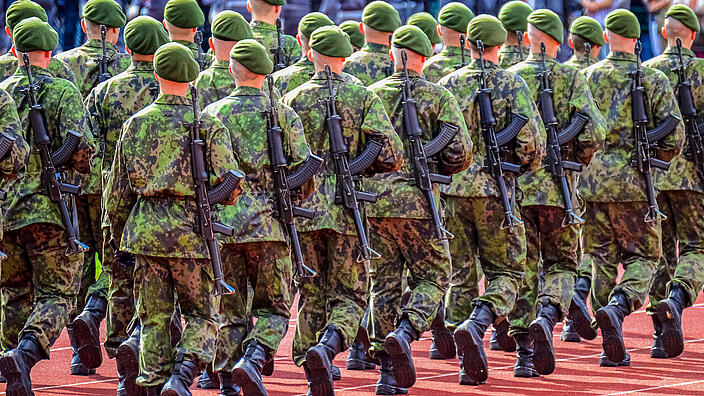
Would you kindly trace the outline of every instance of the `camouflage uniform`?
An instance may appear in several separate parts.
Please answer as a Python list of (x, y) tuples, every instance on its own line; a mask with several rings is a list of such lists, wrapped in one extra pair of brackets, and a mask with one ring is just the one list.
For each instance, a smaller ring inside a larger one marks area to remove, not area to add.
[[(21, 125), (18, 117), (16, 104), (10, 95), (5, 90), (0, 90), (0, 124), (1, 128), (0, 133), (4, 133), (16, 139), (11, 149), (0, 162), (0, 191), (7, 192), (7, 186), (10, 181), (18, 178), (20, 172), (25, 166), (28, 156), (30, 147), (24, 139), (21, 133)], [(2, 210), (0, 210), (0, 240), (2, 239), (3, 233), (3, 217)]]
[[(93, 119), (96, 136), (99, 143), (102, 166), (102, 180), (107, 180), (112, 164), (116, 145), (120, 135), (123, 122), (155, 100), (159, 92), (158, 84), (155, 77), (152, 63), (145, 61), (135, 61), (126, 71), (100, 84), (90, 92), (85, 101), (86, 106)], [(107, 239), (104, 245), (104, 257), (108, 258), (103, 266), (103, 270), (109, 281), (108, 298), (108, 312), (106, 321), (107, 333), (104, 345), (109, 357), (114, 357), (120, 344), (128, 337), (127, 327), (135, 314), (133, 287), (134, 258), (131, 254), (117, 250), (119, 241)]]
[[(368, 325), (373, 354), (384, 350), (384, 340), (403, 318), (408, 319), (417, 333), (421, 334), (427, 331), (444, 296), (449, 280), (451, 265), (447, 241), (437, 239), (426, 201), (420, 190), (410, 184), (411, 174), (411, 163), (406, 159), (403, 166), (398, 172), (375, 175), (365, 183), (369, 192), (378, 194), (378, 201), (367, 209), (370, 228), (370, 245), (382, 255), (381, 259), (373, 260), (370, 273), (372, 298), (371, 317)], [(466, 169), (471, 161), (472, 142), (468, 134), (456, 100), (450, 92), (436, 84), (425, 81), (417, 73), (409, 71), (412, 96), (417, 103), (418, 122), (424, 132), (423, 141), (431, 141), (443, 123), (459, 128), (453, 140), (437, 156), (439, 173), (450, 175)], [(402, 72), (396, 72), (391, 76), (368, 87), (378, 94), (398, 134), (403, 137), (403, 111), (401, 103)], [(404, 269), (409, 269), (410, 297), (406, 303), (402, 303)], [(439, 184), (434, 184), (436, 203), (439, 208)]]
[[(423, 69), (423, 74), (426, 80), (437, 83), (441, 78), (453, 72), (461, 67), (462, 61), (461, 48), (459, 47), (445, 46), (441, 52), (427, 60)], [(465, 52), (465, 62), (468, 63), (471, 61), (471, 54), (467, 49)]]
[[(499, 227), (504, 217), (504, 211), (500, 201), (496, 182), (490, 174), (484, 171), (485, 147), (480, 129), (479, 108), (476, 98), (478, 87), (479, 61), (475, 59), (467, 66), (441, 79), (439, 84), (449, 89), (457, 98), (474, 144), (473, 160), (469, 168), (455, 176), (451, 185), (443, 189), (448, 211), (448, 230), (456, 236), (450, 243), (452, 262), (452, 274), (445, 303), (446, 311), (445, 317), (447, 327), (453, 330), (470, 316), (474, 304), (480, 301), (487, 303), (497, 317), (506, 316), (513, 308), (522, 279), (526, 257), (525, 229), (522, 225), (503, 229)], [(531, 93), (522, 79), (486, 60), (487, 82), (493, 97), (492, 103), (498, 130), (508, 125), (512, 113), (521, 114), (529, 118), (529, 122), (516, 137), (513, 150), (514, 162), (534, 169), (538, 167), (544, 154), (544, 136), (538, 132), (542, 128), (537, 108), (533, 102)], [(487, 279), (486, 292), (477, 298), (476, 260), (477, 254)], [(515, 179), (507, 174), (506, 180), (509, 193), (515, 189)], [(509, 194), (512, 201), (516, 198), (514, 193)]]
[[(66, 63), (53, 56), (47, 68), (51, 75), (57, 78), (65, 79), (71, 82), (75, 82), (74, 74)], [(0, 56), (0, 81), (4, 80), (14, 74), (18, 67), (18, 58), (13, 54), (12, 49), (5, 54)]]
[[(124, 124), (105, 192), (106, 214), (110, 222), (113, 238), (120, 241), (119, 249), (136, 255), (137, 311), (141, 324), (139, 371), (137, 382), (140, 386), (159, 386), (170, 377), (175, 361), (188, 360), (202, 367), (213, 359), (217, 332), (214, 301), (212, 294), (213, 275), (207, 246), (203, 237), (193, 232), (197, 221), (189, 146), (190, 140), (184, 122), (193, 122), (193, 114), (189, 98), (161, 94), (156, 101), (128, 119)], [(218, 176), (237, 168), (227, 130), (218, 119), (205, 115), (201, 119), (201, 134), (206, 146), (205, 158), (212, 185), (217, 183)], [(180, 342), (172, 349), (169, 326), (175, 299), (186, 322)]]
[(356, 52), (346, 60), (343, 71), (352, 75), (362, 81), (366, 87), (389, 76), (393, 73), (394, 67), (389, 54), (390, 46), (373, 43), (367, 43), (361, 50)]
[(204, 60), (203, 65), (201, 65), (201, 71), (205, 70), (210, 67), (211, 64), (215, 61), (215, 57), (211, 50), (204, 53), (202, 51), (193, 41), (173, 40), (173, 42), (179, 43), (185, 46), (190, 49), (193, 53), (197, 62), (201, 53)]
[[(32, 149), (23, 177), (7, 185), (7, 195), (12, 199), (4, 205), (5, 209), (4, 239), (0, 249), (9, 256), (2, 264), (0, 288), (2, 292), (2, 350), (14, 349), (22, 337), (29, 335), (35, 336), (47, 358), (50, 348), (68, 323), (70, 313), (74, 310), (79, 286), (79, 278), (83, 254), (65, 255), (67, 246), (58, 207), (44, 193), (41, 165), (38, 151)], [(89, 128), (88, 115), (83, 105), (81, 95), (73, 84), (65, 80), (52, 77), (50, 72), (35, 66), (31, 66), (34, 84), (38, 87), (37, 99), (44, 109), (48, 133), (54, 150), (61, 145), (67, 132), (73, 130), (83, 134), (82, 142), (72, 158), (71, 166), (73, 170), (83, 173), (90, 173), (91, 157), (94, 152), (93, 138)], [(28, 115), (28, 97), (22, 92), (27, 86), (26, 68), (22, 67), (13, 75), (0, 83), (0, 87), (12, 96), (17, 106), (25, 140), (33, 141)]]
[[(662, 224), (662, 235), (663, 253), (649, 295), (648, 313), (654, 314), (660, 301), (666, 298), (673, 282), (681, 286), (687, 293), (690, 299), (686, 306), (693, 304), (704, 282), (704, 220), (701, 215), (704, 211), (704, 180), (692, 161), (684, 154), (672, 161), (669, 172), (657, 171), (659, 192), (658, 201), (661, 209), (669, 218)], [(691, 81), (695, 108), (704, 109), (704, 63), (696, 58), (691, 50), (682, 47), (683, 59), (687, 66), (686, 72)], [(677, 74), (671, 71), (680, 64), (677, 59), (677, 48), (668, 47), (663, 54), (646, 62), (645, 65), (660, 70), (668, 76), (673, 88), (678, 84)], [(687, 145), (682, 152), (687, 153)]]
[[(273, 74), (274, 84), (277, 89), (284, 95), (289, 92), (308, 81), (315, 75), (315, 68), (313, 62), (306, 57), (303, 57), (294, 64)], [(359, 79), (347, 73), (342, 72), (340, 76), (349, 84), (363, 85)]]
[(528, 57), (529, 53), (529, 47), (523, 46), (519, 49), (518, 45), (505, 45), (500, 48), (498, 55), (499, 57), (499, 64), (501, 68), (507, 69), (512, 66), (524, 60)]
[(572, 56), (566, 61), (562, 64), (576, 67), (581, 70), (582, 70), (600, 61), (596, 58), (592, 57), (591, 56), (589, 62), (587, 62), (587, 57), (586, 53), (574, 52)]
[[(235, 80), (229, 70), (229, 61), (222, 61), (214, 60), (208, 69), (201, 72), (194, 83), (198, 91), (201, 106), (204, 107), (226, 97), (231, 94), (236, 87)], [(274, 88), (274, 95), (278, 100), (281, 96), (278, 89)], [(268, 91), (268, 85), (266, 81), (265, 82), (263, 90)]]
[[(629, 301), (631, 311), (644, 303), (661, 255), (661, 222), (644, 223), (643, 219), (647, 210), (647, 205), (643, 177), (630, 162), (635, 151), (630, 96), (631, 78), (626, 74), (636, 69), (636, 55), (622, 52), (611, 52), (606, 59), (584, 70), (594, 97), (605, 119), (610, 120), (603, 149), (598, 152), (580, 177), (580, 191), (586, 202), (584, 233), (584, 259), (591, 264), (593, 272), (591, 294), (591, 305), (594, 312), (607, 305), (613, 293), (623, 293)], [(643, 67), (643, 80), (649, 129), (660, 123), (670, 114), (679, 115), (676, 101), (666, 76), (655, 69)], [(684, 140), (683, 128), (680, 124), (676, 132), (658, 142), (659, 150), (666, 152), (678, 152)], [(620, 261), (625, 269), (621, 283), (616, 284), (617, 268)]]
[[(65, 62), (71, 69), (75, 77), (75, 83), (84, 98), (87, 97), (90, 92), (97, 84), (99, 80), (99, 60), (102, 56), (102, 47), (101, 40), (97, 39), (89, 39), (86, 43), (81, 46), (56, 55), (56, 58)], [(120, 53), (116, 45), (106, 41), (106, 56), (108, 60), (108, 71), (112, 77), (128, 68), (130, 64), (130, 56), (126, 53)]]
[[(368, 304), (368, 263), (357, 261), (356, 234), (352, 219), (343, 207), (335, 204), (336, 185), (333, 164), (330, 157), (325, 104), (322, 100), (328, 97), (325, 74), (319, 71), (311, 80), (285, 95), (282, 101), (293, 108), (301, 118), (306, 135), (312, 151), (326, 160), (326, 167), (315, 178), (316, 191), (302, 202), (302, 207), (316, 210), (318, 216), (312, 220), (302, 219), (299, 223), (300, 237), (305, 263), (321, 275), (315, 278), (301, 279), (299, 286), (301, 294), (292, 356), (297, 366), (304, 363), (306, 351), (318, 342), (318, 336), (330, 325), (336, 325), (343, 338), (343, 346), (347, 347), (354, 341), (362, 315)], [(337, 111), (342, 119), (342, 130), (352, 159), (362, 152), (369, 138), (378, 139), (385, 143), (379, 156), (367, 172), (388, 172), (397, 170), (402, 165), (402, 144), (393, 128), (378, 96), (363, 86), (346, 83), (340, 75), (332, 74), (332, 84), (336, 87)]]
[[(277, 34), (276, 26), (262, 21), (252, 21), (250, 24), (255, 39), (265, 47), (269, 51), (270, 57), (273, 61), (273, 56), (272, 49), (278, 47)], [(281, 37), (284, 43), (284, 53), (288, 62), (287, 65), (292, 65), (301, 58), (301, 48), (295, 37), (283, 34)]]

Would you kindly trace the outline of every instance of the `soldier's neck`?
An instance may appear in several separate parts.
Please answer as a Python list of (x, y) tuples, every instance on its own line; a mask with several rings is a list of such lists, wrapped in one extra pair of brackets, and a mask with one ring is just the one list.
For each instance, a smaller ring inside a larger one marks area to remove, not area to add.
[(189, 92), (190, 84), (188, 83), (179, 83), (171, 81), (167, 81), (159, 78), (160, 88), (160, 92), (163, 94), (183, 97), (187, 97)]
[(253, 14), (252, 17), (252, 21), (256, 21), (266, 23), (271, 25), (275, 25), (276, 23), (277, 16), (276, 14), (268, 15), (259, 15)]

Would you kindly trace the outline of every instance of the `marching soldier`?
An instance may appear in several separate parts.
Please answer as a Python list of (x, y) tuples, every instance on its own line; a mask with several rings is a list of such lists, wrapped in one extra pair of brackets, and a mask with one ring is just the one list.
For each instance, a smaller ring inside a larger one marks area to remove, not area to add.
[(276, 23), (281, 13), (282, 7), (286, 4), (286, 0), (247, 0), (247, 9), (252, 15), (252, 19), (250, 25), (254, 34), (254, 38), (266, 48), (270, 59), (274, 60), (274, 52), (278, 47), (283, 47), (283, 68), (293, 64), (299, 60), (301, 48), (294, 37), (279, 32)]
[[(580, 16), (574, 20), (570, 26), (569, 37), (569, 44), (573, 51), (573, 55), (563, 64), (574, 66), (580, 69), (583, 69), (598, 62), (598, 55), (605, 44), (602, 26), (595, 20), (588, 16)], [(589, 279), (592, 276), (588, 274)]]
[[(463, 4), (458, 2), (452, 2), (444, 6), (440, 11), (438, 17), (440, 34), (442, 38), (443, 48), (441, 52), (427, 60), (422, 73), (429, 82), (438, 82), (441, 78), (462, 67), (469, 63), (470, 59), (469, 53), (466, 48), (462, 49), (463, 42), (466, 47), (466, 33), (469, 22), (474, 16), (471, 10)], [(466, 51), (466, 57), (463, 65), (463, 51)]]
[(523, 33), (525, 33), (527, 28), (527, 18), (533, 10), (526, 2), (518, 0), (508, 2), (502, 6), (498, 14), (498, 18), (502, 23), (507, 32), (507, 37), (506, 44), (501, 47), (499, 54), (499, 61), (502, 68), (506, 69), (526, 59), (528, 55), (529, 50), (526, 43), (522, 43)]
[(359, 21), (354, 21), (350, 20), (348, 21), (342, 22), (339, 26), (342, 30), (350, 36), (350, 41), (352, 45), (355, 52), (359, 51), (363, 47), (365, 42), (363, 33), (360, 27)]
[(199, 34), (199, 30), (203, 25), (205, 21), (205, 17), (197, 1), (195, 0), (169, 0), (164, 9), (164, 25), (169, 35), (171, 41), (179, 43), (190, 49), (199, 65), (199, 70), (202, 71), (208, 68), (214, 60), (213, 54), (209, 53), (204, 53), (201, 47), (202, 43), (197, 43), (196, 39)]

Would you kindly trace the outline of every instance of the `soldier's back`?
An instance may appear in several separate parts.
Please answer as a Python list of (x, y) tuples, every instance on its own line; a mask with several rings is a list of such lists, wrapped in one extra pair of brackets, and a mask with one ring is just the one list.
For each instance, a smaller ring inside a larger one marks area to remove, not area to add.
[[(83, 45), (56, 55), (56, 58), (66, 63), (71, 70), (74, 76), (76, 85), (85, 99), (90, 92), (99, 82), (99, 60), (102, 56), (102, 46), (100, 40), (89, 40)], [(108, 62), (108, 71), (112, 77), (128, 68), (131, 62), (129, 54), (124, 53), (120, 53), (116, 45), (106, 42), (106, 55)]]
[[(75, 82), (75, 77), (73, 72), (66, 63), (53, 56), (47, 68), (54, 77), (65, 79), (72, 82)], [(18, 60), (10, 51), (0, 56), (0, 81), (1, 81), (13, 75), (18, 67)]]
[(350, 74), (363, 82), (366, 87), (389, 76), (393, 73), (393, 64), (389, 55), (389, 46), (372, 43), (367, 43), (361, 50), (356, 52), (346, 60), (343, 71)]

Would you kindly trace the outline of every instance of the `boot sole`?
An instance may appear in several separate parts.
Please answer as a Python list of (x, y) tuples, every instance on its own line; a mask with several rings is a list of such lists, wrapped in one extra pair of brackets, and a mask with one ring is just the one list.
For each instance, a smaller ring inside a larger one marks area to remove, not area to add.
[(323, 357), (318, 354), (313, 348), (306, 353), (306, 361), (305, 363), (308, 368), (310, 375), (309, 386), (311, 396), (328, 396), (334, 394), (334, 388), (331, 374), (325, 366)]
[[(31, 388), (31, 381), (29, 378), (25, 378), (22, 374), (22, 368), (15, 362), (14, 357), (8, 355), (0, 357), (0, 371), (8, 382), (5, 391), (8, 396), (35, 396)], [(29, 371), (26, 369), (27, 373), (26, 377), (29, 377)]]
[(618, 334), (617, 328), (612, 322), (607, 312), (599, 310), (596, 315), (596, 319), (602, 334), (602, 343), (603, 349), (608, 359), (614, 362), (620, 362), (624, 360), (626, 355), (625, 346), (622, 338)]
[(376, 395), (391, 395), (406, 394), (408, 393), (408, 389), (399, 387), (396, 387), (388, 385), (381, 385), (377, 384), (376, 387)]
[(681, 317), (679, 321), (676, 318), (676, 313), (672, 311), (670, 305), (665, 301), (661, 301), (658, 305), (657, 310), (657, 314), (662, 324), (662, 333), (661, 337), (663, 342), (664, 350), (668, 357), (676, 357), (682, 354), (684, 350), (684, 343), (683, 334), (681, 326)]
[(668, 356), (664, 349), (651, 349), (650, 353), (650, 357), (654, 359), (666, 359), (669, 357)]
[(99, 339), (91, 330), (89, 325), (79, 317), (72, 322), (71, 326), (75, 339), (78, 345), (77, 351), (82, 364), (89, 370), (98, 368), (102, 363), (102, 353)]
[(540, 377), (540, 375), (536, 370), (528, 368), (522, 367), (518, 368), (514, 368), (514, 377), (519, 378), (535, 378)]
[(412, 387), (416, 381), (416, 374), (413, 360), (410, 354), (406, 354), (399, 341), (398, 341), (392, 334), (385, 339), (384, 348), (391, 358), (393, 367), (392, 375), (396, 381), (398, 387), (408, 388)]
[[(463, 356), (462, 359), (465, 373), (472, 385), (483, 383), (488, 379), (488, 368), (486, 358), (480, 349), (484, 345), (475, 343), (474, 337), (466, 330), (461, 329), (455, 332), (454, 336), (458, 351)], [(464, 385), (468, 383), (463, 384), (461, 380), (460, 384)]]
[(116, 364), (125, 376), (124, 385), (128, 395), (140, 395), (143, 389), (136, 384), (136, 380), (139, 372), (139, 368), (138, 357), (130, 347), (126, 345), (119, 345), (116, 357)]
[(596, 339), (597, 335), (596, 331), (591, 325), (592, 319), (587, 315), (585, 315), (584, 311), (580, 308), (578, 303), (573, 300), (570, 305), (569, 310), (569, 316), (573, 322), (572, 326), (577, 334), (582, 338), (588, 340), (592, 340)]
[(242, 393), (247, 396), (267, 396), (268, 394), (262, 383), (258, 384), (249, 374), (246, 369), (235, 367), (232, 373), (234, 383), (241, 387)]
[(532, 323), (529, 328), (529, 335), (533, 342), (534, 351), (533, 360), (533, 364), (538, 374), (545, 375), (552, 374), (555, 370), (555, 362), (554, 349), (552, 343), (551, 344), (552, 333), (547, 333), (545, 329), (538, 323)]
[(574, 332), (564, 332), (564, 330), (561, 334), (561, 338), (560, 336), (561, 341), (566, 342), (577, 343), (581, 342), (581, 337), (578, 333)]
[(353, 371), (361, 371), (372, 370), (376, 369), (376, 365), (365, 360), (355, 359), (348, 359), (346, 362), (346, 369)]
[(442, 360), (453, 359), (456, 354), (456, 349), (454, 339), (449, 331), (444, 331), (433, 334), (433, 344), (436, 348), (432, 350), (432, 345), (429, 355), (430, 359), (435, 360)]

